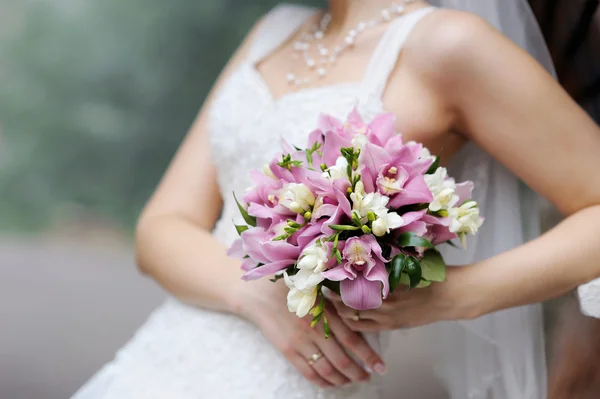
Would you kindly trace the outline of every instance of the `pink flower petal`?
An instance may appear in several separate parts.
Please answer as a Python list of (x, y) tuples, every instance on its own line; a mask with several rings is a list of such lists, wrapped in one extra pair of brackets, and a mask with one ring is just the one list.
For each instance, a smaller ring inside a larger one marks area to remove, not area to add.
[(240, 259), (245, 258), (246, 254), (243, 247), (243, 242), (241, 238), (240, 239), (236, 239), (231, 246), (227, 251), (227, 255), (235, 258)]
[(387, 262), (390, 260), (387, 260), (383, 257), (382, 252), (382, 248), (373, 235), (365, 235), (360, 237), (361, 240), (369, 246), (372, 253), (382, 262)]
[(348, 279), (352, 279), (356, 277), (351, 274), (342, 266), (338, 266), (334, 268), (326, 271), (322, 273), (323, 277), (329, 280), (334, 281), (342, 281)]
[(294, 264), (294, 261), (284, 260), (285, 261), (280, 261), (266, 264), (257, 268), (250, 270), (243, 275), (242, 279), (248, 281), (260, 279), (260, 278), (272, 275)]
[(322, 114), (319, 116), (318, 125), (319, 129), (322, 133), (333, 132), (343, 128), (343, 123), (338, 119), (330, 115)]
[(389, 293), (389, 278), (385, 266), (383, 262), (376, 262), (376, 265), (370, 270), (366, 273), (364, 275), (367, 280), (374, 282), (380, 282), (383, 286), (381, 293), (383, 295), (383, 299), (387, 297)]
[(472, 192), (474, 187), (473, 182), (469, 181), (457, 184), (456, 185), (456, 190), (455, 192), (459, 197), (458, 205), (461, 205), (472, 198)]
[(245, 258), (242, 263), (241, 268), (241, 269), (245, 271), (249, 271), (257, 267), (259, 263), (251, 258)]
[(402, 215), (402, 217), (406, 225), (422, 219), (425, 215), (426, 215), (427, 211), (426, 209), (424, 210), (412, 212), (408, 212)]
[(390, 139), (395, 135), (395, 116), (390, 113), (378, 115), (369, 125), (369, 137), (371, 141), (376, 144), (381, 146), (385, 146)]
[(352, 147), (351, 142), (349, 139), (343, 137), (337, 133), (329, 131), (325, 135), (325, 143), (323, 147), (323, 161), (327, 166), (331, 166), (335, 165), (337, 158), (341, 155), (340, 151), (342, 147), (343, 148)]
[(250, 203), (250, 205), (248, 208), (248, 214), (259, 218), (270, 219), (275, 219), (279, 217), (279, 214), (272, 208), (262, 205), (255, 203)]
[(292, 245), (284, 241), (272, 241), (268, 240), (270, 241), (263, 242), (260, 249), (265, 257), (271, 262), (275, 262), (283, 260), (297, 259), (300, 254), (301, 249), (297, 246)]
[(433, 201), (433, 197), (422, 175), (418, 175), (407, 182), (403, 191), (390, 200), (389, 204), (391, 208), (398, 208), (402, 206), (423, 203), (428, 203)]
[(341, 281), (340, 286), (342, 301), (348, 306), (357, 310), (369, 310), (378, 308), (382, 304), (381, 283), (378, 281), (370, 281), (360, 274), (356, 279), (352, 280), (348, 279)]
[(427, 225), (425, 222), (421, 221), (415, 221), (413, 222), (408, 224), (396, 230), (396, 232), (402, 234), (400, 233), (412, 232), (421, 237), (427, 234), (428, 230)]

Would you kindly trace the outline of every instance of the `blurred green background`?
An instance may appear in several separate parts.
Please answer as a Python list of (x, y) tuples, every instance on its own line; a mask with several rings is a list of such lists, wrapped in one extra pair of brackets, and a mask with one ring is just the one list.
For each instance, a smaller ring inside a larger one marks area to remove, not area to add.
[[(1, 142), (0, 167), (0, 229), (25, 232), (58, 227), (61, 223), (96, 222), (130, 230), (137, 215), (199, 109), (216, 76), (254, 22), (278, 1), (120, 0), (1, 0), (0, 33), (0, 133)], [(325, 1), (304, 1), (316, 5)]]

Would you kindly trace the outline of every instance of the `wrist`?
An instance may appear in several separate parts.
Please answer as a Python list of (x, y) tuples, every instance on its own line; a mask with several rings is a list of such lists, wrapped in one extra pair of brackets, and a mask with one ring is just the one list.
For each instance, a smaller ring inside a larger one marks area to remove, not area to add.
[(472, 320), (480, 317), (492, 311), (488, 303), (489, 295), (486, 294), (485, 282), (478, 280), (476, 266), (472, 266), (459, 266), (449, 268), (446, 285), (449, 291), (450, 301), (455, 312), (452, 318), (455, 320)]
[(260, 295), (257, 295), (257, 291), (261, 291), (255, 286), (260, 282), (250, 282), (239, 280), (232, 289), (227, 301), (227, 306), (229, 312), (251, 321), (255, 319), (256, 310), (261, 306), (257, 303), (260, 299)]

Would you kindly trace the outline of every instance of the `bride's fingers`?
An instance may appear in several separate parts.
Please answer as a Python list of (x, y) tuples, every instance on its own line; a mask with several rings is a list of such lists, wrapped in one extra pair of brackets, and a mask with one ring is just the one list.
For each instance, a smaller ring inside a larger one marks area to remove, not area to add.
[(302, 355), (298, 353), (294, 353), (286, 357), (307, 380), (316, 385), (322, 388), (329, 388), (333, 386), (320, 376), (317, 372), (308, 362)]
[(332, 305), (334, 306), (337, 313), (345, 322), (349, 320), (368, 320), (383, 321), (386, 317), (386, 313), (379, 311), (357, 311), (349, 307), (342, 302), (332, 301)]
[(298, 353), (305, 358), (306, 363), (316, 371), (320, 377), (332, 385), (337, 386), (348, 384), (351, 381), (338, 371), (331, 363), (325, 354), (318, 348), (312, 344), (303, 346), (299, 349)]
[(330, 328), (337, 339), (343, 346), (351, 352), (368, 368), (375, 371), (380, 374), (384, 374), (386, 369), (383, 361), (374, 349), (369, 345), (361, 334), (351, 330), (351, 329), (335, 312), (335, 310), (331, 310), (327, 312)]
[(353, 359), (349, 356), (337, 340), (335, 335), (328, 339), (324, 339), (324, 333), (321, 326), (320, 330), (316, 330), (317, 338), (315, 342), (321, 350), (324, 355), (333, 365), (341, 373), (350, 380), (355, 382), (362, 381), (367, 381), (369, 378), (369, 374)]

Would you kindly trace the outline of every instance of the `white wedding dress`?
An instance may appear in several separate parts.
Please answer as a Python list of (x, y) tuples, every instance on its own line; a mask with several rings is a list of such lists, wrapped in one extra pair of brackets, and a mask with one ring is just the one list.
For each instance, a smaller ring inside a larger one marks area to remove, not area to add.
[[(155, 311), (127, 345), (72, 398), (77, 399), (247, 399), (339, 398), (464, 399), (545, 399), (546, 376), (541, 311), (538, 305), (504, 311), (469, 322), (439, 323), (421, 328), (385, 334), (380, 338), (389, 373), (367, 385), (354, 386), (341, 390), (321, 391), (305, 381), (254, 325), (235, 316), (190, 307), (174, 299), (170, 299)], [(248, 170), (262, 167), (279, 149), (281, 134), (291, 143), (304, 143), (322, 111), (343, 119), (355, 105), (368, 120), (383, 110), (381, 96), (405, 39), (420, 20), (436, 9), (432, 7), (410, 13), (392, 22), (375, 52), (362, 82), (303, 89), (275, 99), (254, 66), (290, 36), (315, 10), (282, 4), (268, 15), (258, 33), (247, 61), (236, 70), (218, 94), (212, 107), (209, 125), (213, 160), (219, 168), (218, 179), (224, 200), (223, 214), (213, 233), (224, 244), (230, 244), (237, 235), (231, 220), (239, 218), (231, 192), (242, 193), (249, 184)], [(509, 172), (473, 144), (468, 144), (457, 156), (450, 171), (460, 180), (473, 179), (476, 189), (474, 196), (487, 220), (480, 234), (470, 241), (468, 251), (450, 249), (444, 254), (450, 264), (463, 265), (491, 256), (521, 244), (539, 233), (535, 196)]]

